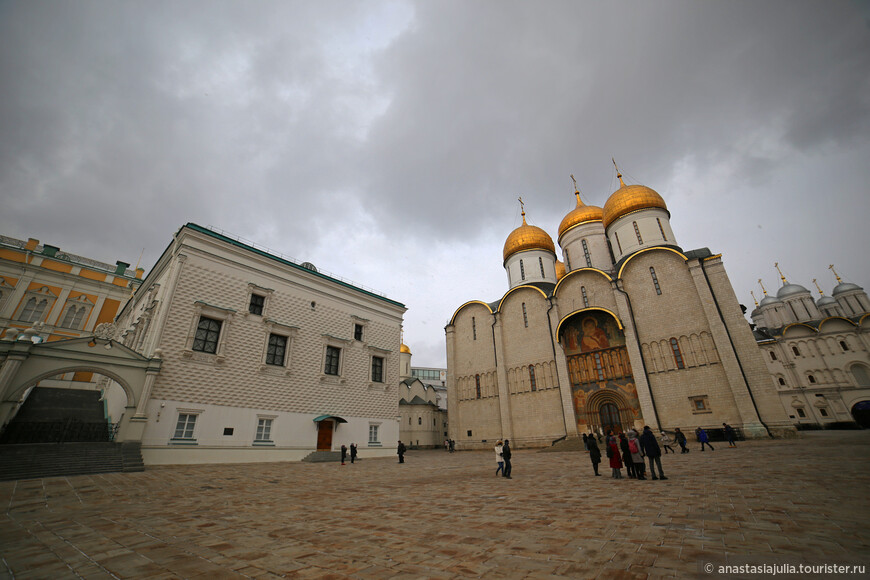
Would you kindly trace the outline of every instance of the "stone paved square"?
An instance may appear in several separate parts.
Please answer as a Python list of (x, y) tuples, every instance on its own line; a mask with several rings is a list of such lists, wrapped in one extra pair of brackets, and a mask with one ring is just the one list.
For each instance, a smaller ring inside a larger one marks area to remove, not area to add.
[(585, 452), (514, 451), (514, 480), (496, 478), (492, 452), (410, 451), (403, 466), (390, 459), (364, 459), (354, 465), (296, 463), (151, 467), (144, 472), (0, 482), (4, 521), (0, 535), (0, 578), (463, 578), (698, 578), (703, 563), (750, 556), (761, 562), (854, 563), (870, 567), (870, 432), (864, 431), (805, 432), (800, 439), (740, 442), (735, 450), (718, 443), (715, 451), (700, 452), (695, 443), (690, 454), (662, 457), (668, 481), (611, 480), (606, 463), (595, 478)]

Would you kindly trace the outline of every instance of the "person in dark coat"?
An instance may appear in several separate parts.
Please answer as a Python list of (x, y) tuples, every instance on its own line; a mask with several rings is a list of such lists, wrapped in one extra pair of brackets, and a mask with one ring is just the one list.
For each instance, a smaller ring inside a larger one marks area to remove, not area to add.
[(687, 440), (684, 433), (683, 433), (678, 426), (675, 430), (675, 439), (681, 448), (681, 454), (689, 453), (689, 450), (687, 446)]
[(600, 476), (598, 469), (599, 464), (601, 461), (601, 453), (597, 443), (594, 437), (588, 437), (588, 449), (590, 457), (593, 467), (595, 476)]
[(619, 445), (621, 452), (621, 457), (622, 461), (625, 465), (628, 478), (635, 478), (635, 473), (634, 466), (627, 440), (624, 433), (619, 433)]
[[(645, 426), (640, 437), (640, 441), (642, 449), (648, 459), (650, 470), (652, 480), (667, 480), (663, 473), (661, 459), (661, 450), (654, 434), (649, 426)], [(657, 478), (655, 468), (657, 464), (659, 475)]]
[(735, 432), (733, 428), (728, 424), (723, 423), (724, 433), (726, 439), (730, 447), (736, 447), (735, 438)]
[(345, 465), (345, 463), (347, 455), (348, 448), (343, 444), (342, 444), (340, 449), (341, 453), (341, 465)]
[(705, 430), (700, 427), (698, 427), (695, 432), (698, 440), (701, 444), (701, 451), (703, 452), (705, 449), (705, 444), (710, 447), (711, 451), (716, 451), (713, 447), (709, 442), (708, 436), (705, 431)]
[(512, 466), (511, 459), (512, 454), (508, 439), (505, 439), (502, 450), (502, 457), (504, 461), (504, 466), (503, 477), (508, 478), (512, 478), (511, 474), (512, 470)]
[(400, 441), (398, 441), (397, 452), (399, 460), (399, 463), (404, 463), (404, 455), (406, 451), (406, 446)]
[(612, 478), (617, 479), (623, 479), (621, 472), (622, 464), (619, 447), (616, 438), (611, 435), (608, 437), (608, 443), (607, 454), (609, 458), (609, 462), (612, 469)]
[(357, 445), (353, 442), (350, 446), (350, 455), (352, 465), (354, 463), (357, 456)]

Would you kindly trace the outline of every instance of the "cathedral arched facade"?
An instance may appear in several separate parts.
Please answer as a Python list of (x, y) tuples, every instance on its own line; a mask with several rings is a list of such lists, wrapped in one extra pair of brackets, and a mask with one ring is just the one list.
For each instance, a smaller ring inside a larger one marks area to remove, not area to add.
[(841, 428), (856, 424), (870, 428), (870, 300), (863, 288), (853, 283), (843, 281), (835, 272), (837, 283), (830, 296), (826, 296), (816, 282), (819, 297), (814, 300), (811, 292), (799, 284), (791, 283), (780, 273), (782, 284), (775, 295), (769, 295), (762, 285), (764, 296), (751, 313), (757, 339), (774, 386), (786, 413), (798, 428)]
[(649, 424), (654, 430), (680, 428), (690, 433), (697, 426), (716, 428), (727, 422), (749, 437), (788, 436), (795, 431), (779, 402), (749, 324), (744, 318), (720, 256), (705, 248), (685, 252), (677, 243), (666, 204), (659, 194), (643, 185), (626, 185), (619, 174), (620, 188), (610, 196), (603, 208), (584, 204), (576, 191), (577, 205), (559, 225), (558, 241), (564, 261), (558, 259), (552, 238), (541, 228), (524, 223), (507, 237), (503, 255), (509, 290), (497, 301), (472, 300), (459, 307), (446, 327), (448, 407), (451, 437), (462, 448), (487, 447), (494, 440), (508, 438), (517, 446), (548, 446), (558, 439), (588, 432), (621, 431)]

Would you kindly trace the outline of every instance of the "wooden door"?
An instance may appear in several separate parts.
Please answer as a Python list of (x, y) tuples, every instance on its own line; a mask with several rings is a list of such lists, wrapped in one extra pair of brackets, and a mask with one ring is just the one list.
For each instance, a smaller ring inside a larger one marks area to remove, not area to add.
[(318, 423), (318, 428), (317, 451), (332, 451), (333, 420), (324, 420)]

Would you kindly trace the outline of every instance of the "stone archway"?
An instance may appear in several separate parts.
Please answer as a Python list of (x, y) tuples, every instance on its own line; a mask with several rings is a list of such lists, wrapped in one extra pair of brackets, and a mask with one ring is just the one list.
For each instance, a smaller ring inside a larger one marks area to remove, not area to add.
[(870, 428), (870, 401), (866, 400), (865, 401), (861, 401), (853, 405), (851, 409), (851, 413), (856, 423), (863, 428)]
[(126, 397), (125, 411), (115, 441), (140, 441), (147, 421), (144, 411), (152, 387), (162, 363), (158, 356), (150, 359), (108, 338), (88, 337), (34, 344), (31, 339), (32, 333), (25, 331), (22, 335), (0, 339), (0, 427), (5, 426), (20, 406), (29, 389), (47, 378), (73, 371), (84, 371), (97, 373), (108, 377), (122, 387)]

